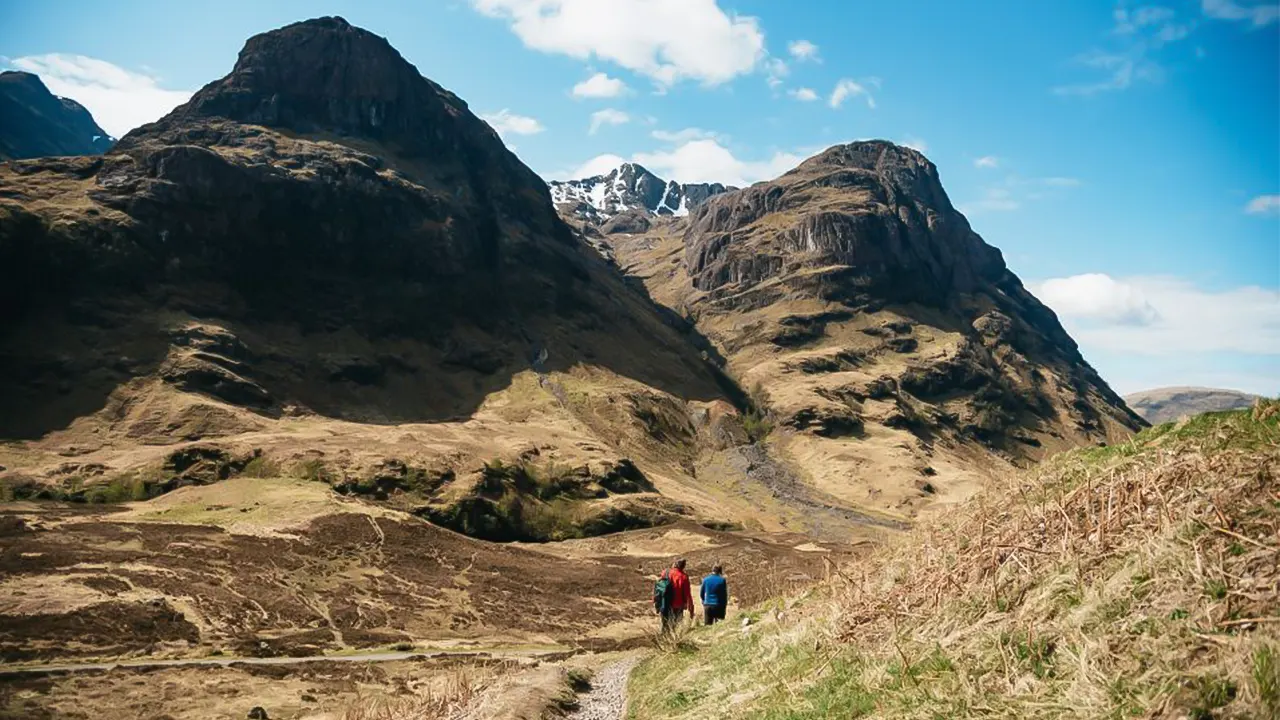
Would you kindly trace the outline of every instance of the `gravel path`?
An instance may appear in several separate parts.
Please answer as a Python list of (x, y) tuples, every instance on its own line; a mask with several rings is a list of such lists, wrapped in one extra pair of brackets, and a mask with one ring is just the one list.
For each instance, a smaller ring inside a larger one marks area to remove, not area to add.
[(630, 674), (640, 659), (634, 656), (607, 666), (594, 675), (591, 682), (591, 689), (579, 699), (579, 709), (570, 713), (568, 717), (572, 720), (622, 720), (625, 707), (627, 682)]

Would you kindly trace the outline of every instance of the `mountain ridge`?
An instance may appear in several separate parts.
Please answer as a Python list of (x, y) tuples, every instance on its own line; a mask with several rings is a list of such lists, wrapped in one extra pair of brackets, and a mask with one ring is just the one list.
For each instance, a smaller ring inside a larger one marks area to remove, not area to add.
[(1136, 392), (1125, 396), (1126, 403), (1149, 422), (1156, 424), (1174, 421), (1206, 412), (1217, 412), (1250, 407), (1260, 396), (1229, 389), (1187, 386), (1172, 386)]
[(607, 173), (587, 178), (549, 181), (553, 202), (568, 215), (597, 224), (603, 224), (619, 215), (630, 212), (651, 216), (683, 217), (710, 197), (736, 188), (718, 183), (681, 183), (663, 180), (637, 163), (625, 162)]
[(54, 96), (36, 74), (18, 71), (2, 71), (0, 75), (0, 160), (6, 160), (53, 156), (91, 155), (100, 154), (110, 149), (114, 141), (96, 122), (87, 109), (73, 100)]

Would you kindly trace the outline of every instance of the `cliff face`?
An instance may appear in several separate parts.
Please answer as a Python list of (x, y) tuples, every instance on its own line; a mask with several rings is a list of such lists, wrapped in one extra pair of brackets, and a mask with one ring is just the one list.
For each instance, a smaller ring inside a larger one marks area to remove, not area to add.
[(37, 76), (26, 72), (0, 71), (0, 160), (8, 160), (40, 157), (101, 154), (111, 147), (113, 140), (95, 121), (88, 110), (72, 99), (55, 97)]
[(831, 148), (775, 180), (710, 198), (683, 222), (657, 228), (631, 241), (614, 241), (619, 263), (646, 282), (654, 296), (688, 317), (724, 351), (735, 374), (754, 391), (776, 424), (772, 440), (822, 488), (850, 500), (892, 511), (908, 511), (938, 493), (966, 494), (993, 463), (1033, 461), (1053, 449), (1118, 439), (1144, 424), (1087, 364), (1052, 312), (1033, 297), (949, 201), (933, 164), (916, 151), (884, 142), (860, 142)]

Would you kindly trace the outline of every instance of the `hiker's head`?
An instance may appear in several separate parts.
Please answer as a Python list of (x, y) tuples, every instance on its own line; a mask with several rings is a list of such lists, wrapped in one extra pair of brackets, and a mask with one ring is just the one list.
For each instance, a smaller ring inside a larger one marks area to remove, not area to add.
[(680, 558), (673, 563), (673, 567), (680, 570), (684, 570), (686, 566), (686, 561), (684, 558)]
[(718, 563), (712, 566), (712, 573), (718, 575), (722, 574), (723, 568), (721, 564)]

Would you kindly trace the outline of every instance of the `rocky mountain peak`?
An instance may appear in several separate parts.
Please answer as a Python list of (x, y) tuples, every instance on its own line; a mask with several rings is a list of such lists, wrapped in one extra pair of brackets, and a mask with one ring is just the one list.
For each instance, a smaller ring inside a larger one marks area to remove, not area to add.
[(54, 96), (36, 74), (17, 71), (0, 72), (0, 131), (0, 159), (17, 159), (52, 156), (85, 155), (100, 154), (109, 149), (114, 141), (95, 121), (87, 109), (73, 100)]
[(607, 173), (586, 178), (549, 183), (554, 201), (567, 217), (599, 226), (605, 232), (611, 221), (621, 215), (636, 216), (618, 227), (635, 228), (637, 220), (655, 216), (685, 216), (709, 197), (734, 189), (719, 183), (681, 183), (665, 180), (637, 163), (625, 162)]
[[(1007, 272), (1000, 252), (983, 242), (954, 208), (942, 186), (936, 167), (917, 151), (882, 141), (865, 141), (832, 147), (777, 179), (713, 198), (693, 211), (686, 237), (686, 254), (695, 287), (708, 291), (741, 289), (805, 268), (824, 268), (839, 275), (834, 286), (884, 300), (945, 304), (954, 292), (969, 292), (1002, 279)], [(774, 217), (767, 228), (756, 224), (766, 215)]]
[(455, 144), (455, 129), (494, 136), (492, 130), (469, 114), (465, 102), (426, 78), (384, 38), (350, 24), (338, 17), (324, 17), (292, 24), (248, 39), (229, 75), (207, 85), (166, 119), (167, 124), (184, 123), (196, 118), (218, 118), (309, 133), (327, 132), (379, 140), (394, 140), (404, 154), (437, 154)]

